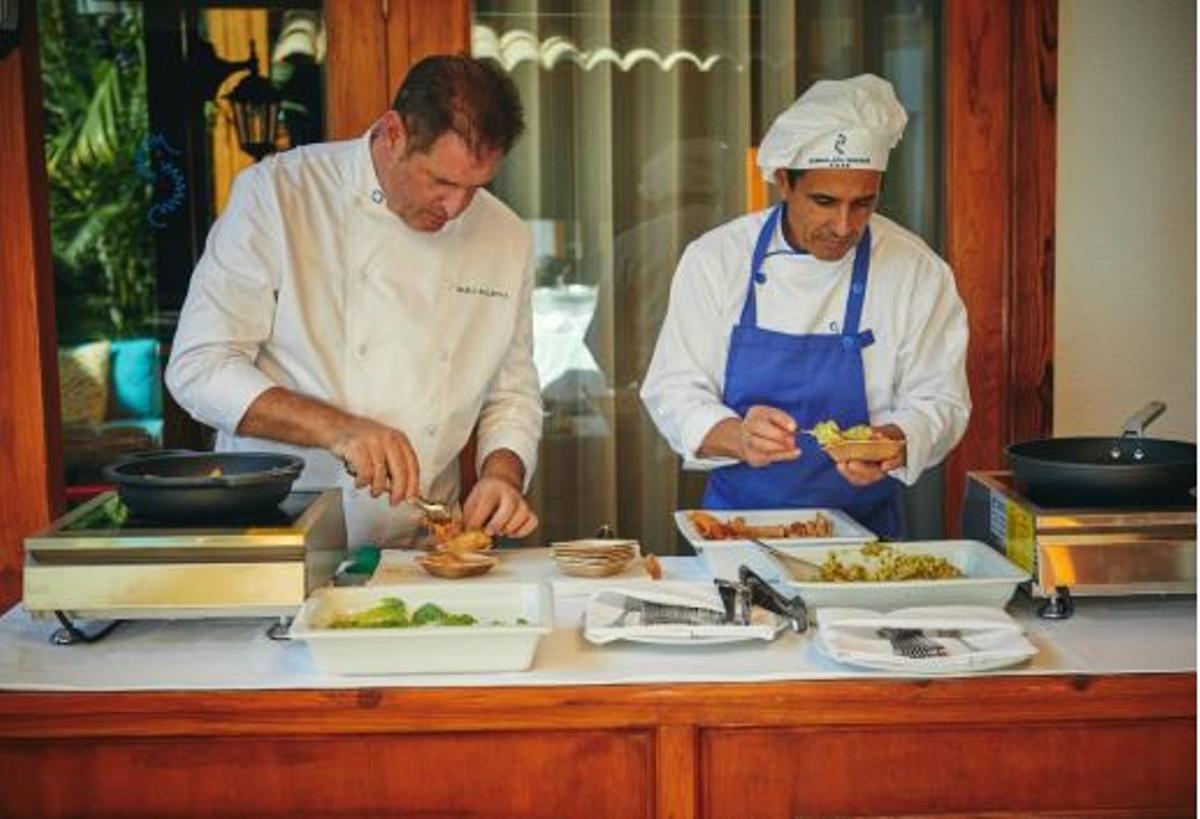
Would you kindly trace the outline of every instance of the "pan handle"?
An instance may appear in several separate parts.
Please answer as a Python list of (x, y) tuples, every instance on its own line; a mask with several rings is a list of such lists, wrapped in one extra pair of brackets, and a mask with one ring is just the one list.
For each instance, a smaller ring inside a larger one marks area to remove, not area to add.
[(1152, 401), (1126, 420), (1123, 426), (1123, 436), (1142, 436), (1147, 426), (1165, 412), (1166, 404), (1161, 401)]

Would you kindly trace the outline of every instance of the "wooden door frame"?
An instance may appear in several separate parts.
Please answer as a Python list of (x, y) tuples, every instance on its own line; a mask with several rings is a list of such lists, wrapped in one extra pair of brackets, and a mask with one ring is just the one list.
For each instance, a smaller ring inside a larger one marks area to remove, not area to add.
[(970, 332), (968, 372), (974, 407), (965, 437), (948, 460), (943, 511), (947, 534), (958, 534), (967, 471), (1005, 468), (1004, 448), (1009, 442), (1049, 436), (1052, 428), (1052, 393), (1055, 184), (1055, 128), (1058, 0), (957, 0), (945, 4), (946, 94), (946, 251), (968, 313)]
[[(948, 462), (944, 511), (948, 532), (957, 532), (966, 471), (1003, 467), (1003, 447), (1009, 441), (1051, 434), (1052, 396), (1056, 51), (1058, 0), (956, 0), (945, 4), (946, 94), (946, 248), (970, 317), (971, 339), (968, 366), (975, 408), (966, 436)], [(0, 155), (24, 159), (11, 164), (0, 199), (0, 347), (7, 355), (0, 376), (0, 441), (6, 464), (0, 479), (0, 609), (19, 599), (22, 537), (51, 521), (64, 505), (47, 189), (43, 155), (40, 72), (34, 0), (21, 0), (19, 47), (0, 62)], [(423, 3), (418, 0), (326, 0), (328, 133), (331, 139), (358, 135), (385, 109), (408, 64), (430, 53), (469, 50), (470, 0)]]

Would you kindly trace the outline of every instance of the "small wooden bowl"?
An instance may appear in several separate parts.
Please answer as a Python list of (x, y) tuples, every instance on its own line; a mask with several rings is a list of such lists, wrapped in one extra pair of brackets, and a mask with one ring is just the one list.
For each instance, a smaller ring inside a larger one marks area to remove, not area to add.
[(896, 458), (904, 451), (905, 445), (904, 441), (884, 439), (861, 441), (846, 441), (823, 448), (825, 452), (833, 461), (840, 463), (855, 460), (878, 463)]
[(487, 573), (497, 565), (499, 561), (497, 557), (471, 552), (458, 553), (452, 552), (443, 552), (418, 557), (417, 561), (425, 571), (435, 576), (452, 579), (456, 579), (481, 575)]

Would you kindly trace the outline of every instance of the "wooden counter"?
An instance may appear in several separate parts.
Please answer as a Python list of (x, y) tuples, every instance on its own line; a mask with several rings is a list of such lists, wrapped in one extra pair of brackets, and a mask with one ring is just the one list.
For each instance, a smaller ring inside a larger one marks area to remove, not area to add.
[(886, 680), (650, 685), (104, 693), (0, 693), (0, 816), (239, 816), (734, 817), (885, 814), (1023, 815), (1036, 810), (1071, 816), (1179, 816), (1193, 813), (1196, 805), (1195, 674), (1132, 674), (1100, 676), (1008, 676), (930, 681)]

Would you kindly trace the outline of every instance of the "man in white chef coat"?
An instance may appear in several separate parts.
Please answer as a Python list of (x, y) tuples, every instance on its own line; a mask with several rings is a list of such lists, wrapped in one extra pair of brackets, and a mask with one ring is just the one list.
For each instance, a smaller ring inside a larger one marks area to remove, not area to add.
[[(757, 160), (765, 178), (777, 185), (782, 201), (768, 211), (751, 214), (712, 230), (690, 244), (677, 265), (667, 315), (640, 395), (659, 429), (690, 468), (711, 469), (704, 507), (719, 509), (826, 507), (843, 509), (882, 536), (899, 537), (904, 533), (899, 488), (942, 460), (963, 435), (971, 409), (966, 375), (967, 319), (949, 267), (916, 236), (875, 211), (890, 150), (900, 141), (907, 118), (889, 83), (871, 74), (846, 80), (817, 82), (776, 119), (761, 144)], [(869, 423), (880, 435), (905, 442), (900, 456), (887, 461), (834, 463), (804, 431), (827, 419), (843, 427)]]
[(358, 139), (304, 146), (267, 159), (238, 175), (226, 210), (214, 225), (191, 281), (166, 374), (167, 386), (183, 408), (218, 431), (217, 450), (272, 450), (300, 454), (307, 463), (296, 488), (343, 487), (350, 544), (386, 543), (414, 532), (420, 513), (406, 501), (419, 493), (442, 502), (458, 499), (457, 457), (476, 427), (478, 481), (462, 503), (463, 525), (517, 538), (535, 529), (538, 520), (522, 495), (534, 468), (541, 427), (541, 404), (531, 342), (532, 241), (528, 230), (513, 212), (484, 189), (523, 128), (523, 112), (513, 81), (488, 64), (463, 56), (435, 56), (413, 65), (389, 109)]

